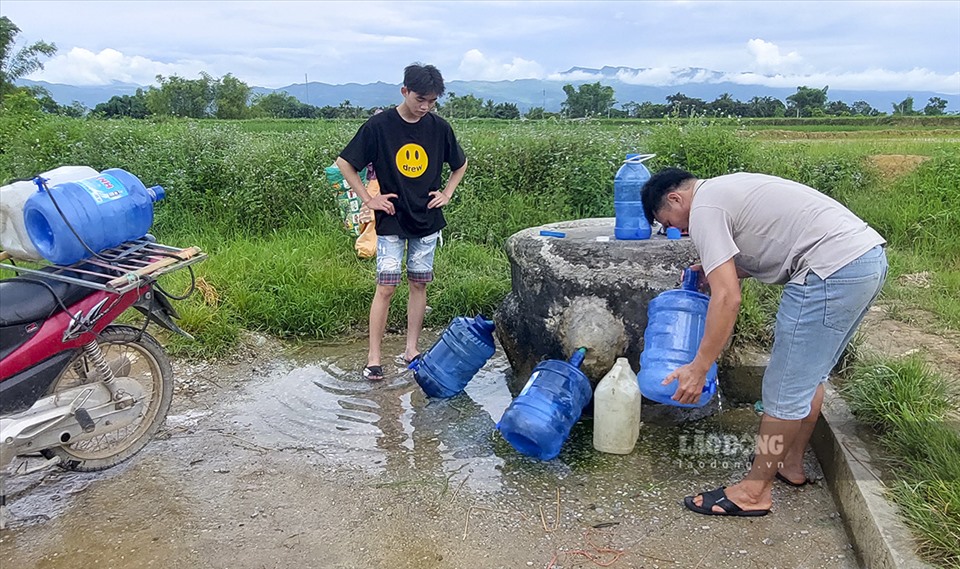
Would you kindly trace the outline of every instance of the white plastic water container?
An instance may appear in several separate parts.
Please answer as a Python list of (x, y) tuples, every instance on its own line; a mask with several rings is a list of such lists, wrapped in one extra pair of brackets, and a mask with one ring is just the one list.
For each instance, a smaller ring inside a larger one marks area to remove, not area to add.
[[(33, 179), (11, 183), (0, 188), (0, 247), (15, 259), (30, 260), (42, 260), (43, 256), (37, 251), (28, 234), (24, 220), (24, 206), (28, 198), (39, 190)], [(64, 182), (71, 182), (88, 178), (98, 174), (97, 170), (87, 166), (63, 166), (41, 173), (40, 177), (47, 179), (47, 185), (51, 187)]]
[(628, 454), (632, 452), (638, 439), (641, 420), (641, 394), (637, 379), (626, 358), (621, 357), (617, 359), (613, 367), (601, 380), (594, 393), (594, 434), (593, 443), (596, 450), (607, 453), (618, 454)]

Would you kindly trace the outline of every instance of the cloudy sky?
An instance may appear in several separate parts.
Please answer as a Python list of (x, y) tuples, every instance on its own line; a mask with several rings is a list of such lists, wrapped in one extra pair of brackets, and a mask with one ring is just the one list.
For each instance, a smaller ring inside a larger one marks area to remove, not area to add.
[(703, 68), (728, 74), (725, 80), (779, 87), (828, 86), (832, 89), (913, 89), (960, 95), (960, 1), (699, 1), (433, 2), (187, 1), (81, 1), (2, 0), (0, 11), (21, 29), (17, 46), (42, 39), (57, 44), (58, 54), (29, 79), (78, 85), (102, 85), (114, 81), (150, 85), (157, 74), (196, 78), (202, 70), (217, 78), (230, 73), (252, 86), (276, 88), (308, 80), (334, 84), (383, 82), (400, 84), (403, 67), (416, 60), (437, 65), (447, 80), (498, 80), (554, 77), (572, 67), (623, 66), (647, 70), (626, 80), (649, 85), (670, 85), (678, 68)]

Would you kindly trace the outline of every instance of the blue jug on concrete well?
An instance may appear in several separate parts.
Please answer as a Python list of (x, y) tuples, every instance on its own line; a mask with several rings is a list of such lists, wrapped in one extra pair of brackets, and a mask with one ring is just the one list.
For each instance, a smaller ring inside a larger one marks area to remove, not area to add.
[(472, 319), (461, 317), (454, 318), (448, 327), (427, 352), (410, 363), (408, 367), (414, 371), (414, 378), (428, 396), (442, 398), (451, 397), (460, 392), (495, 352), (493, 333), (495, 326), (493, 321), (479, 315)]
[(505, 411), (496, 427), (502, 435), (519, 453), (542, 460), (551, 460), (558, 455), (572, 428), (592, 398), (592, 388), (588, 379), (579, 368), (587, 348), (579, 348), (567, 362), (560, 360), (547, 360), (539, 363), (534, 369), (526, 385)]
[(648, 320), (644, 335), (644, 348), (640, 358), (639, 386), (643, 396), (659, 403), (682, 407), (701, 407), (709, 402), (717, 390), (717, 367), (715, 362), (709, 369), (701, 398), (696, 404), (682, 404), (672, 399), (678, 386), (677, 380), (662, 386), (662, 381), (674, 370), (692, 361), (696, 354), (703, 336), (709, 297), (699, 292), (699, 273), (687, 268), (684, 272), (681, 288), (663, 292), (649, 302), (648, 309)]
[(166, 192), (159, 186), (148, 188), (135, 176), (119, 168), (103, 170), (96, 176), (46, 187), (41, 178), (37, 178), (38, 191), (27, 199), (23, 211), (25, 228), (30, 239), (37, 251), (46, 259), (55, 264), (68, 265), (93, 255), (83, 244), (95, 252), (120, 245), (124, 242), (142, 237), (148, 232), (153, 222), (153, 203), (163, 198)]
[(626, 155), (626, 160), (616, 174), (614, 182), (615, 238), (619, 240), (632, 240), (649, 239), (651, 235), (651, 228), (644, 214), (641, 199), (641, 188), (652, 177), (649, 171), (642, 162), (655, 156), (654, 154), (643, 155), (630, 153)]

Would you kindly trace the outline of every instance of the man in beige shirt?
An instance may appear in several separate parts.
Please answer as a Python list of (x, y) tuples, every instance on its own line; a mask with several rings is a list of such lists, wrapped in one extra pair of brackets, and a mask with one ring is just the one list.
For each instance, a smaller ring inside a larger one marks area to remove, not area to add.
[(768, 514), (772, 505), (771, 489), (775, 479), (797, 487), (809, 482), (803, 470), (803, 456), (821, 409), (824, 383), (886, 279), (887, 264), (881, 236), (839, 202), (803, 184), (764, 174), (738, 173), (701, 180), (684, 170), (669, 168), (654, 175), (643, 187), (642, 198), (647, 220), (688, 231), (701, 257), (699, 268), (704, 273), (711, 293), (703, 338), (694, 360), (664, 377), (664, 383), (679, 382), (673, 399), (684, 404), (698, 401), (709, 369), (732, 334), (741, 301), (740, 278), (753, 277), (765, 283), (785, 285), (776, 322), (774, 345), (762, 385), (764, 411), (751, 470), (740, 483), (685, 498), (687, 508), (706, 515), (758, 516)]

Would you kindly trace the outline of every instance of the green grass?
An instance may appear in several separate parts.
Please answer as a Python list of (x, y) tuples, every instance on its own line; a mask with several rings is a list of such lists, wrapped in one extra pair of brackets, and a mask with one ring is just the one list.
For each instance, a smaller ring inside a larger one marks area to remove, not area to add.
[(874, 428), (880, 436), (881, 445), (889, 452), (889, 467), (896, 477), (888, 489), (907, 522), (914, 530), (920, 544), (920, 552), (931, 561), (947, 567), (960, 567), (960, 433), (955, 420), (948, 421), (949, 411), (956, 411), (956, 401), (943, 378), (930, 370), (918, 356), (895, 360), (872, 359), (858, 361), (841, 391), (858, 419)]
[[(470, 160), (469, 172), (447, 209), (449, 254), (438, 257), (438, 279), (430, 293), (448, 300), (433, 306), (445, 318), (483, 306), (488, 310), (509, 288), (509, 274), (501, 247), (510, 235), (526, 227), (563, 220), (612, 215), (612, 177), (627, 151), (657, 153), (650, 167), (682, 166), (704, 177), (742, 170), (772, 173), (807, 183), (845, 203), (888, 238), (892, 268), (884, 298), (903, 305), (903, 315), (912, 305), (933, 312), (942, 326), (960, 330), (960, 241), (956, 227), (960, 226), (960, 144), (923, 121), (876, 122), (889, 129), (875, 136), (870, 121), (820, 121), (853, 130), (835, 138), (774, 141), (754, 137), (756, 121), (671, 119), (663, 121), (455, 121), (454, 126)], [(111, 121), (0, 114), (0, 177), (23, 177), (63, 164), (88, 164), (96, 168), (121, 167), (167, 189), (167, 198), (158, 203), (154, 234), (177, 245), (201, 244), (212, 254), (201, 270), (223, 300), (216, 308), (192, 304), (183, 310), (206, 353), (220, 353), (223, 344), (236, 339), (235, 327), (248, 327), (283, 336), (329, 337), (363, 328), (373, 269), (353, 258), (352, 242), (339, 228), (336, 205), (323, 173), (362, 121), (270, 120), (230, 121)], [(777, 295), (748, 287), (736, 338), (743, 341), (766, 342)], [(932, 158), (915, 172), (891, 182), (881, 179), (867, 158), (878, 153), (920, 154)], [(933, 273), (930, 288), (900, 287), (900, 276), (924, 271)], [(469, 258), (464, 275), (447, 280), (445, 262), (457, 267), (461, 253)], [(284, 297), (296, 284), (322, 292)], [(818, 127), (819, 122), (786, 121), (790, 128)], [(473, 266), (478, 282), (476, 289), (464, 285)], [(889, 128), (911, 129), (907, 135), (891, 139)], [(928, 136), (915, 136), (914, 130), (923, 127)], [(217, 332), (204, 335), (204, 326)]]
[[(171, 348), (174, 353), (191, 356), (215, 356), (227, 352), (237, 341), (241, 330), (252, 330), (292, 339), (316, 340), (365, 335), (369, 309), (375, 288), (375, 260), (359, 259), (353, 251), (353, 238), (340, 228), (339, 219), (321, 213), (315, 220), (300, 227), (284, 228), (265, 236), (224, 238), (216, 232), (170, 234), (162, 240), (180, 245), (199, 245), (208, 255), (208, 259), (194, 266), (198, 292), (176, 306), (183, 316), (179, 323), (184, 330), (196, 337), (194, 342), (171, 336)], [(459, 240), (447, 240), (436, 252), (435, 269), (440, 277), (430, 287), (429, 303), (433, 309), (426, 319), (426, 325), (441, 326), (460, 314), (491, 313), (509, 290), (509, 269), (505, 254), (500, 250)], [(388, 326), (405, 328), (407, 289), (405, 284), (399, 287), (391, 307)], [(185, 270), (164, 277), (161, 286), (180, 296), (188, 290), (191, 278)]]
[(733, 343), (738, 344), (749, 344), (761, 346), (772, 346), (773, 336), (776, 312), (778, 307), (782, 288), (777, 286), (763, 284), (753, 279), (747, 279), (742, 282), (742, 293), (741, 306), (734, 330)]
[(895, 116), (865, 117), (861, 116), (802, 118), (785, 117), (775, 118), (747, 118), (740, 120), (744, 125), (753, 130), (769, 129), (786, 130), (801, 132), (834, 132), (853, 133), (884, 131), (894, 132), (901, 136), (905, 133), (922, 131), (960, 129), (960, 115), (942, 115), (940, 116)]

